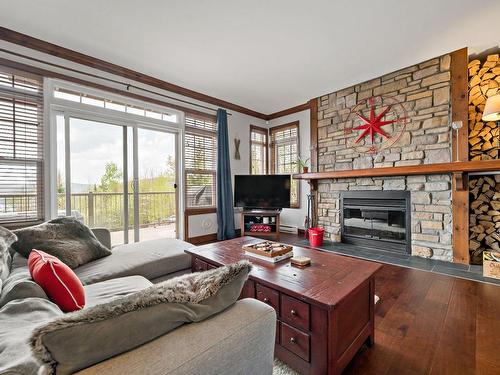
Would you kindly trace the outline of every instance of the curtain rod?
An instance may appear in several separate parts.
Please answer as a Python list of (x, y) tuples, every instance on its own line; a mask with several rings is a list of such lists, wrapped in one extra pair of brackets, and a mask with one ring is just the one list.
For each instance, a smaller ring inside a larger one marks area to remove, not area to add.
[[(44, 64), (76, 73), (99, 79), (121, 85), (125, 86), (125, 88), (128, 92), (132, 88), (163, 97), (183, 103), (216, 112), (218, 110), (204, 105), (191, 102), (187, 100), (177, 98), (164, 94), (148, 89), (133, 85), (133, 84), (106, 77), (99, 76), (99, 75), (64, 66), (58, 64), (45, 61), (26, 55), (19, 53), (0, 48), (0, 52), (2, 52), (26, 59)], [(227, 115), (232, 115), (232, 113), (227, 112)]]

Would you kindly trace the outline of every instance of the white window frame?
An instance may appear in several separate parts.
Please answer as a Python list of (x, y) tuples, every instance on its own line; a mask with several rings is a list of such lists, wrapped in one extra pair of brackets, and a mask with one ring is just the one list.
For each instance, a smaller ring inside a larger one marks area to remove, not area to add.
[[(184, 112), (127, 97), (61, 80), (44, 78), (44, 118), (46, 122), (44, 152), (46, 162), (45, 167), (45, 215), (47, 219), (57, 217), (57, 134), (56, 115), (60, 114), (73, 117), (83, 117), (91, 120), (135, 128), (141, 128), (172, 133), (176, 134), (176, 154), (177, 214), (178, 238), (184, 238), (184, 220), (180, 220), (185, 209), (184, 194), (185, 187), (184, 174), (184, 138), (185, 116)], [(113, 100), (132, 105), (143, 107), (148, 110), (171, 113), (177, 116), (177, 122), (161, 120), (86, 104), (54, 97), (54, 91), (56, 87)]]

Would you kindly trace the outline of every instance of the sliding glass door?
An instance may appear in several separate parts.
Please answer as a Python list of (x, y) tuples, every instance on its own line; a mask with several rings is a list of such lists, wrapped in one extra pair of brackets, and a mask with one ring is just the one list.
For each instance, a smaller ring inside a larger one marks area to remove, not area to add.
[(177, 134), (163, 131), (142, 128), (133, 124), (124, 124), (81, 116), (76, 117), (66, 114), (56, 115), (57, 135), (57, 188), (58, 216), (66, 215), (76, 217), (90, 227), (103, 227), (111, 230), (112, 245), (143, 240), (168, 237), (177, 238), (176, 149)]
[(137, 128), (137, 165), (135, 169), (139, 194), (134, 195), (134, 207), (136, 207), (135, 215), (135, 233), (142, 240), (147, 240), (161, 238), (176, 238), (176, 198), (176, 138), (175, 134), (146, 129)]

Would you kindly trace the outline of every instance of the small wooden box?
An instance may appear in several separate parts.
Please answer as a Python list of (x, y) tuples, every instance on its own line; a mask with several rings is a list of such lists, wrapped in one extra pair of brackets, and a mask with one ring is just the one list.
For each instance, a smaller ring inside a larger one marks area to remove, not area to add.
[(500, 279), (500, 252), (490, 251), (483, 251), (483, 276), (498, 279)]
[(271, 241), (258, 242), (260, 243), (243, 245), (242, 247), (245, 251), (253, 253), (261, 256), (273, 258), (291, 252), (294, 248), (291, 246)]

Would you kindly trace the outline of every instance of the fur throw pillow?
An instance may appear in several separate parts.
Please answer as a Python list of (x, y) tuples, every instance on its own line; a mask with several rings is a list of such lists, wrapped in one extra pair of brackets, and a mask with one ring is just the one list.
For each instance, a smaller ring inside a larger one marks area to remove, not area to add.
[(73, 269), (97, 259), (110, 255), (111, 251), (100, 243), (90, 229), (74, 217), (64, 217), (52, 220), (42, 224), (13, 231), (17, 236), (18, 240), (11, 245), (13, 249), (28, 259), (31, 249), (36, 248), (56, 257)]
[(6, 280), (10, 273), (11, 261), (11, 255), (9, 250), (12, 243), (16, 241), (17, 239), (16, 235), (12, 232), (4, 227), (0, 227), (0, 291), (2, 288), (2, 283)]

